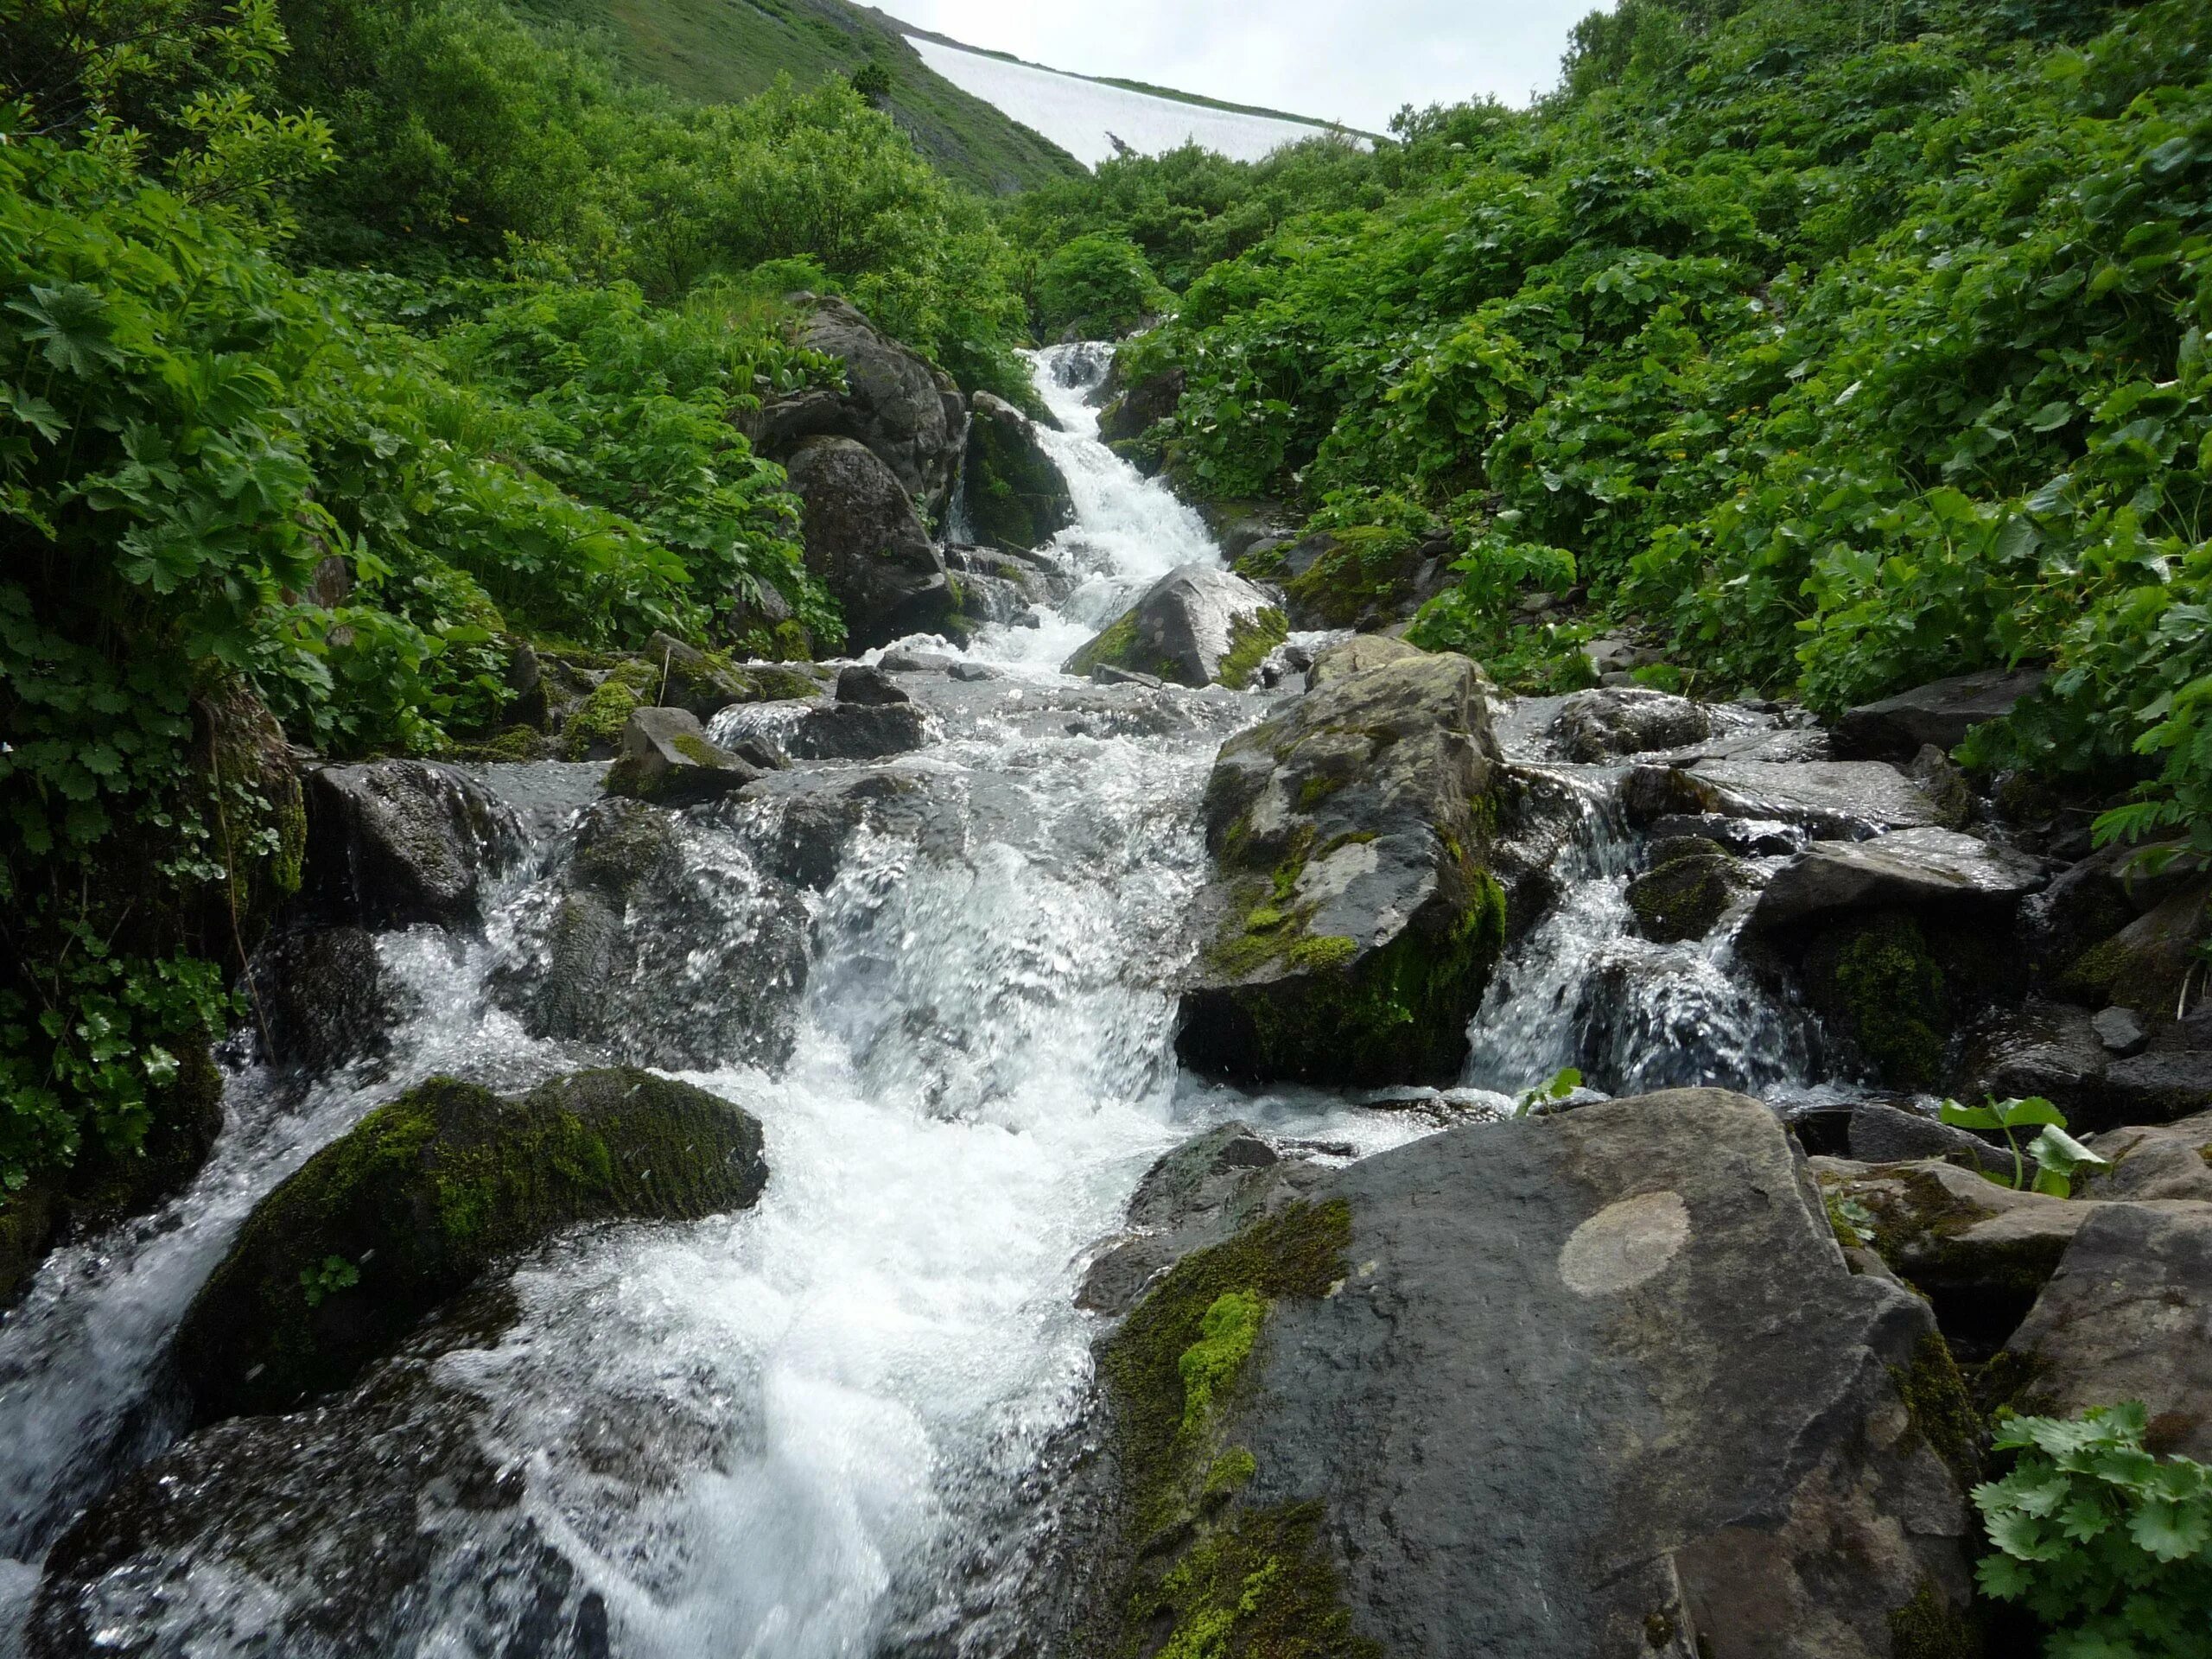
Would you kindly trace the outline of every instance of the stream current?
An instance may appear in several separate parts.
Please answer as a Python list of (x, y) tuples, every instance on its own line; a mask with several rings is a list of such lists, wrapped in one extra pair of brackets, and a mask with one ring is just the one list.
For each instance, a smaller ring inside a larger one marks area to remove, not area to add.
[[(670, 923), (657, 1006), (602, 1045), (533, 1039), (509, 990), (545, 971), (546, 922), (598, 766), (486, 767), (527, 848), (493, 887), (480, 930), (390, 931), (377, 948), (407, 1007), (388, 1056), (303, 1084), (238, 1052), (228, 1065), (225, 1135), (195, 1184), (159, 1213), (57, 1252), (0, 1327), (0, 1654), (18, 1650), (48, 1551), (78, 1512), (180, 1435), (164, 1350), (188, 1303), (254, 1205), (315, 1150), (415, 1081), (447, 1072), (512, 1090), (586, 1065), (654, 1058), (652, 1030), (726, 1031), (756, 1004), (773, 1041), (729, 1041), (713, 1064), (676, 1071), (760, 1118), (772, 1178), (757, 1209), (692, 1226), (596, 1229), (524, 1262), (504, 1329), (435, 1358), (421, 1437), (462, 1426), (509, 1499), (488, 1510), (424, 1492), (416, 1508), (430, 1559), (404, 1591), (393, 1654), (797, 1659), (1024, 1652), (1024, 1600), (1051, 1506), (1040, 1470), (1084, 1407), (1096, 1320), (1073, 1306), (1074, 1287), (1148, 1164), (1179, 1140), (1233, 1116), (1321, 1159), (1357, 1157), (1510, 1105), (1510, 1096), (1573, 1062), (1613, 1091), (1690, 1082), (1803, 1090), (1808, 1052), (1798, 1022), (1735, 971), (1727, 940), (1662, 947), (1635, 940), (1623, 894), (1633, 855), (1603, 770), (1557, 764), (1528, 721), (1502, 725), (1510, 753), (1553, 774), (1574, 804), (1556, 856), (1562, 898), (1519, 943), (1490, 991), (1463, 1089), (1360, 1096), (1288, 1090), (1249, 1096), (1180, 1074), (1173, 1060), (1174, 978), (1189, 955), (1185, 916), (1205, 872), (1198, 802), (1221, 740), (1262, 715), (1274, 693), (1090, 686), (1057, 665), (1169, 569), (1221, 558), (1198, 516), (1097, 442), (1090, 393), (1108, 354), (1080, 345), (1036, 354), (1038, 387), (1065, 429), (1039, 435), (1069, 480), (1078, 520), (1049, 550), (1073, 575), (1066, 598), (960, 651), (933, 639), (903, 643), (982, 671), (901, 674), (931, 722), (926, 747), (892, 761), (798, 766), (756, 802), (693, 809), (678, 829), (687, 898)], [(365, 1651), (302, 1630), (299, 1587), (188, 1540), (154, 1567), (98, 1586), (97, 1652), (202, 1658)], [(821, 878), (798, 888), (771, 872), (817, 796), (867, 781), (893, 806), (854, 820)], [(552, 1593), (516, 1592), (491, 1567), (526, 1541), (563, 1564)], [(295, 1436), (342, 1459), (344, 1427), (317, 1414)], [(303, 1497), (273, 1473), (270, 1500), (296, 1529)], [(720, 737), (780, 719), (772, 707), (721, 716)], [(779, 925), (804, 971), (761, 969)]]

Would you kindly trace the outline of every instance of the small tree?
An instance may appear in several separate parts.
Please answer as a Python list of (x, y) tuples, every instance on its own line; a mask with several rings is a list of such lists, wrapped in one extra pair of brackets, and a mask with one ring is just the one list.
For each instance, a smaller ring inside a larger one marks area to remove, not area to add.
[(852, 72), (850, 82), (855, 92), (878, 106), (891, 94), (895, 84), (895, 78), (889, 67), (878, 60), (873, 58)]

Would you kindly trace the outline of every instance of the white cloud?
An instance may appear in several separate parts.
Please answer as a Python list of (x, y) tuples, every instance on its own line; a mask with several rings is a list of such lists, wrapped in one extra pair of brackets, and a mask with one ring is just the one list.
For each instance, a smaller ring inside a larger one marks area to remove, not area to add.
[(1569, 29), (1597, 0), (899, 0), (885, 8), (907, 22), (968, 42), (1083, 74), (1119, 76), (1380, 131), (1400, 105), (1454, 102), (1489, 93), (1516, 105), (1554, 84)]

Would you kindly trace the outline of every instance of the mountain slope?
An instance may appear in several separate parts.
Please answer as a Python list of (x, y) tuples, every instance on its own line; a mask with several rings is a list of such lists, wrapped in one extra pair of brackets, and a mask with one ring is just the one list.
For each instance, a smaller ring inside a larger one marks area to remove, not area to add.
[(1005, 194), (1082, 172), (1082, 165), (1065, 150), (932, 71), (905, 38), (904, 26), (878, 11), (834, 0), (514, 0), (530, 16), (606, 30), (628, 72), (697, 100), (726, 101), (755, 96), (785, 73), (805, 88), (830, 75), (847, 75), (874, 59), (890, 71), (894, 81), (885, 106), (924, 154), (949, 175), (990, 194)]

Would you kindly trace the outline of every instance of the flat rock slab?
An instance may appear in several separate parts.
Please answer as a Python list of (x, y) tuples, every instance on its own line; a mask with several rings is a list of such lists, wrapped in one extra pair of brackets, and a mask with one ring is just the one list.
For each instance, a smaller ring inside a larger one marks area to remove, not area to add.
[(1847, 1659), (1892, 1655), (1891, 1616), (1921, 1598), (1956, 1608), (1967, 1592), (1961, 1486), (1901, 1394), (1898, 1379), (1947, 1364), (1926, 1306), (1891, 1282), (1852, 1274), (1777, 1118), (1756, 1101), (1716, 1090), (1686, 1090), (1591, 1106), (1555, 1118), (1455, 1129), (1338, 1172), (1314, 1196), (1345, 1202), (1350, 1226), (1342, 1283), (1324, 1298), (1284, 1298), (1269, 1307), (1251, 1387), (1224, 1433), (1252, 1453), (1256, 1471), (1236, 1500), (1248, 1515), (1318, 1500), (1356, 1633), (1392, 1656), (1726, 1654)]
[(2069, 1415), (2089, 1406), (2139, 1400), (2151, 1414), (2149, 1442), (2154, 1449), (2202, 1461), (2212, 1458), (2212, 1205), (2200, 1203), (2116, 1203), (2095, 1206), (2006, 1351), (2023, 1363), (2027, 1377), (2018, 1403), (2031, 1410)]
[(1850, 910), (1981, 901), (1994, 905), (2015, 902), (2040, 886), (2046, 878), (2040, 860), (1961, 834), (1937, 828), (1901, 830), (1863, 842), (1830, 842), (1814, 846), (1771, 878), (1753, 912), (1753, 925), (1763, 928), (1787, 925), (1816, 914)]
[(1939, 680), (1847, 711), (1837, 723), (1834, 735), (1839, 752), (1855, 757), (1906, 760), (1929, 745), (1947, 753), (1961, 743), (1974, 727), (2011, 713), (2020, 699), (2038, 688), (2044, 677), (2041, 671), (2009, 671), (1992, 670)]
[(2089, 1172), (2076, 1185), (2081, 1196), (2103, 1198), (2212, 1200), (2212, 1113), (2204, 1113), (2166, 1125), (2125, 1127), (2090, 1138), (2091, 1147), (2111, 1162), (2108, 1170)]
[(1637, 766), (1624, 784), (1623, 798), (1632, 817), (1644, 823), (1668, 816), (1703, 814), (1799, 825), (1817, 839), (1859, 840), (1897, 830), (1936, 827), (1937, 810), (1925, 792), (1893, 767), (1878, 762), (1767, 763), (1745, 760), (1701, 760), (1688, 767)]

